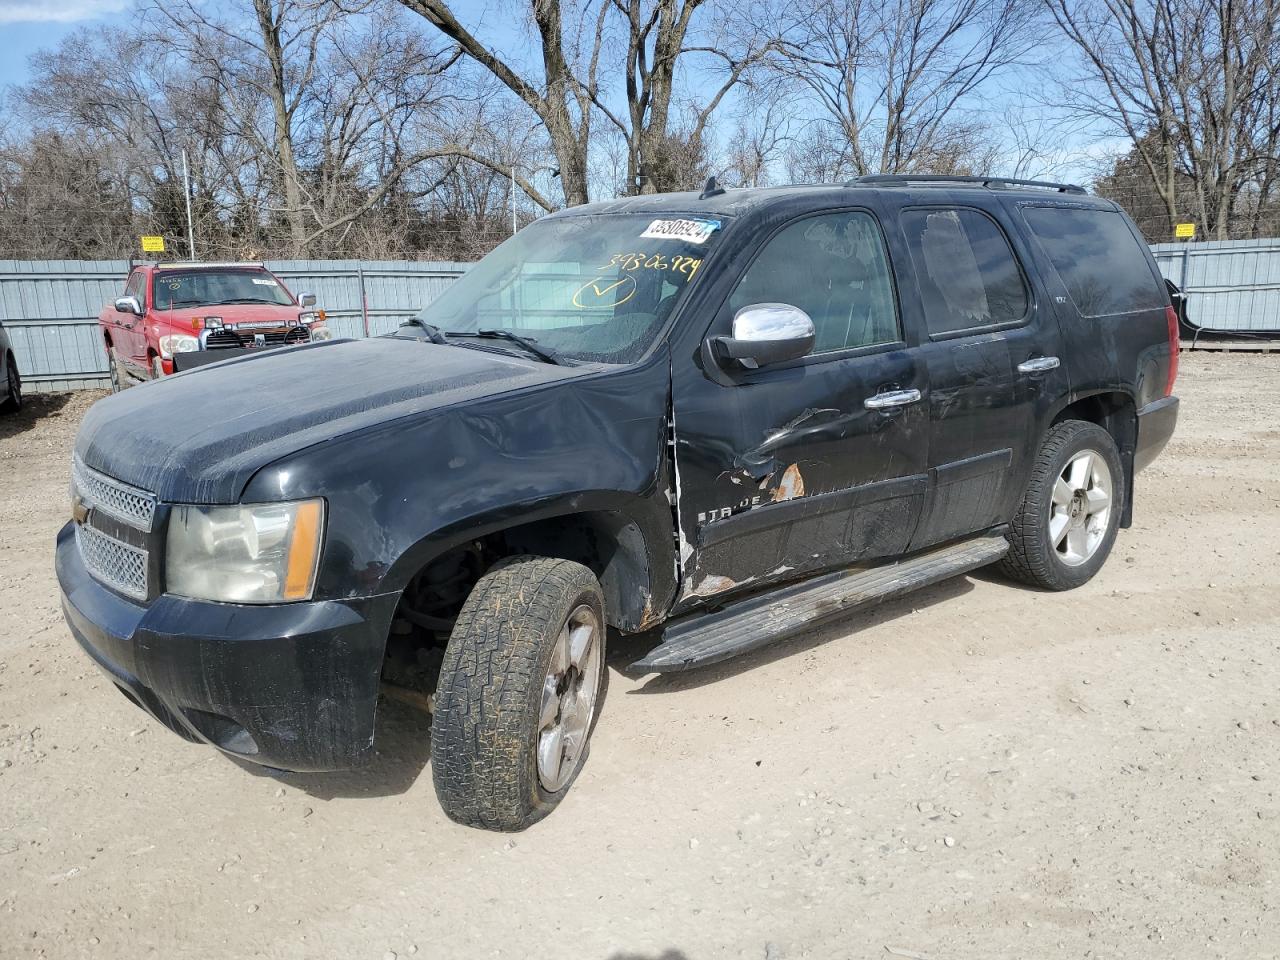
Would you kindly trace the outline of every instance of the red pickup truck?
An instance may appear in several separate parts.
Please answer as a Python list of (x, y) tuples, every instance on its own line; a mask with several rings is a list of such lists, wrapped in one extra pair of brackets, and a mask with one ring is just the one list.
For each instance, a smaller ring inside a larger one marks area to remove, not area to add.
[(323, 311), (315, 309), (315, 294), (294, 295), (262, 263), (180, 263), (140, 264), (131, 271), (123, 295), (106, 307), (98, 318), (107, 352), (113, 393), (137, 381), (156, 379), (177, 371), (231, 357), (242, 351), (331, 339)]

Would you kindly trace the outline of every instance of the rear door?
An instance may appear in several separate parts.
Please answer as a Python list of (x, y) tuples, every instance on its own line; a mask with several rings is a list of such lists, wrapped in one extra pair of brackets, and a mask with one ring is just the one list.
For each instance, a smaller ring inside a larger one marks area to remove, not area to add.
[(929, 490), (924, 516), (911, 543), (913, 550), (974, 533), (1008, 520), (1021, 496), (1039, 444), (1040, 426), (1055, 399), (1067, 393), (1067, 371), (1063, 365), (1061, 336), (1053, 309), (1034, 293), (1040, 285), (1022, 240), (998, 204), (980, 207), (946, 203), (900, 209), (898, 220), (914, 265), (910, 282), (924, 320), (925, 338), (920, 349), (931, 386), (928, 408)]
[[(902, 553), (924, 504), (928, 383), (923, 363), (904, 337), (883, 229), (872, 209), (857, 208), (806, 216), (781, 223), (759, 247), (713, 319), (708, 334), (729, 334), (733, 313), (750, 303), (781, 302), (802, 308), (814, 321), (818, 339), (812, 354), (800, 360), (731, 373), (726, 384), (704, 370), (677, 371), (673, 377), (673, 415), (683, 578), (680, 606), (825, 568)], [(672, 363), (694, 364), (693, 359), (676, 356)]]

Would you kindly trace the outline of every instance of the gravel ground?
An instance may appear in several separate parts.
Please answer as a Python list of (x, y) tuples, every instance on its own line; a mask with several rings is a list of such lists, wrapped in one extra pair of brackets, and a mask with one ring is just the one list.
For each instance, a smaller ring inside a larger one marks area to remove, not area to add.
[(21, 418), (0, 420), (0, 957), (240, 958), (547, 957), (627, 960), (845, 958), (1280, 958), (1280, 358), (1197, 354), (1183, 358), (1183, 423), (1164, 457), (1139, 478), (1135, 519), (1100, 576), (1078, 592), (1046, 595), (983, 575), (959, 579), (739, 661), (672, 679), (629, 680), (616, 672), (588, 765), (571, 795), (549, 820), (516, 837), (468, 831), (443, 819), (431, 789), (425, 720), (406, 708), (384, 705), (376, 764), (353, 774), (273, 779), (175, 737), (120, 697), (74, 645), (61, 621), (52, 566), (52, 537), (66, 515), (66, 475), (74, 429), (93, 395), (32, 399)]

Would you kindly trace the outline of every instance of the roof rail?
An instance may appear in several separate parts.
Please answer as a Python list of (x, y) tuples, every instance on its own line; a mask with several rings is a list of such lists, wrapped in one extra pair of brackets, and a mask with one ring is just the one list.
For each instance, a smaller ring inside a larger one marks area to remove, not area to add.
[(1013, 187), (1028, 187), (1051, 190), (1062, 193), (1084, 194), (1088, 192), (1080, 185), (1002, 177), (958, 176), (949, 175), (883, 174), (859, 176), (846, 181), (845, 186), (904, 186), (912, 184), (940, 185), (953, 184), (978, 185), (990, 189), (1005, 189)]
[(265, 267), (264, 261), (207, 262), (201, 261), (155, 261), (148, 264), (154, 267), (163, 269), (184, 268), (228, 268)]

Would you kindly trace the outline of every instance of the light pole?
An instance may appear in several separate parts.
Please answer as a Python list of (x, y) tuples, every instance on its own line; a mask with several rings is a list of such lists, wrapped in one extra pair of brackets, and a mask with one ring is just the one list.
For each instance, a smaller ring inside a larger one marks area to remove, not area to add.
[(187, 151), (185, 146), (182, 151), (182, 162), (184, 182), (184, 195), (188, 230), (189, 250), (189, 260), (194, 262), (196, 258), (194, 243), (194, 236), (191, 206), (190, 183)]
[[(516, 174), (517, 166), (513, 163), (510, 169), (510, 203), (512, 230), (513, 237), (518, 230), (516, 202)], [(558, 177), (560, 173), (559, 169), (548, 165), (541, 165), (530, 170), (531, 177), (544, 170), (550, 171), (553, 178)]]

